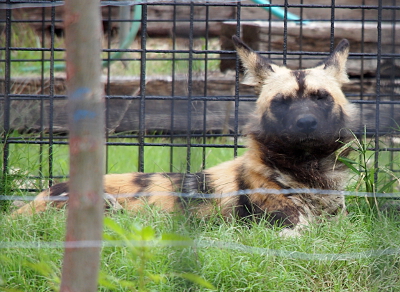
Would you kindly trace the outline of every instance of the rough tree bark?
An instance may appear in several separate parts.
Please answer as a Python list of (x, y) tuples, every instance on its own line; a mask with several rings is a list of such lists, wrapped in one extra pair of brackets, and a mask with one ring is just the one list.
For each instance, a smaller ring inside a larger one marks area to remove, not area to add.
[[(101, 82), (101, 33), (100, 2), (96, 0), (65, 0), (65, 17), (64, 21), (66, 37), (67, 89), (68, 97), (70, 160), (69, 204), (67, 221), (66, 242), (61, 281), (60, 291), (89, 291), (97, 291), (97, 286), (100, 252), (100, 246), (95, 244), (90, 247), (90, 243), (101, 242), (103, 218), (103, 188), (102, 179), (104, 171), (104, 133), (105, 129), (104, 108), (104, 94)], [(75, 247), (74, 242), (85, 247)]]

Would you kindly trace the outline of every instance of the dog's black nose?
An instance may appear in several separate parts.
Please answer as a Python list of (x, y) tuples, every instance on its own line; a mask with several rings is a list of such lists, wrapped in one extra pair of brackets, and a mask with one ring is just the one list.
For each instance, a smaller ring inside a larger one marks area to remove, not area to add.
[(301, 115), (298, 119), (296, 123), (297, 128), (302, 132), (306, 134), (312, 133), (317, 127), (317, 121), (316, 117), (310, 114), (306, 114), (308, 115)]

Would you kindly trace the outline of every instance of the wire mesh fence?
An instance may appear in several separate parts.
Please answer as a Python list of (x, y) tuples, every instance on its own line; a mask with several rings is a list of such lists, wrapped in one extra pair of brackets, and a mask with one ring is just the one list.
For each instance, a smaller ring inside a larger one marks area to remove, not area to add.
[[(346, 95), (360, 110), (355, 135), (360, 138), (360, 158), (370, 170), (368, 174), (379, 187), (371, 190), (354, 181), (348, 191), (287, 189), (277, 191), (258, 189), (222, 194), (169, 193), (180, 198), (210, 198), (251, 194), (288, 194), (305, 193), (344, 196), (357, 197), (398, 198), (400, 165), (399, 156), (399, 49), (397, 36), (400, 5), (397, 0), (329, 0), (316, 2), (309, 0), (283, 1), (149, 1), (102, 1), (103, 61), (103, 78), (106, 101), (107, 173), (139, 172), (196, 172), (231, 159), (245, 152), (244, 126), (250, 118), (257, 96), (251, 87), (240, 83), (243, 73), (231, 40), (231, 35), (238, 35), (250, 46), (275, 62), (293, 68), (309, 68), (324, 60), (343, 37), (351, 43), (350, 57), (347, 65), (350, 81), (343, 89)], [(68, 177), (68, 132), (66, 102), (65, 46), (64, 35), (65, 23), (63, 1), (22, 1), (2, 0), (0, 4), (0, 72), (0, 124), (2, 136), (2, 175), (0, 203), (22, 200), (31, 201), (35, 196), (27, 196)], [(26, 262), (25, 258), (18, 262), (18, 250), (60, 250), (64, 247), (77, 248), (98, 247), (120, 247), (137, 248), (171, 257), (163, 248), (177, 248), (178, 265), (186, 261), (179, 258), (180, 246), (195, 250), (192, 264), (199, 261), (198, 254), (216, 257), (210, 250), (219, 249), (224, 251), (224, 258), (246, 255), (262, 260), (255, 269), (261, 276), (260, 285), (265, 289), (265, 272), (269, 267), (291, 269), (289, 260), (296, 260), (293, 270), (302, 286), (299, 291), (314, 283), (315, 287), (353, 287), (340, 278), (358, 279), (354, 283), (368, 289), (377, 278), (380, 287), (398, 287), (398, 217), (379, 220), (372, 216), (362, 224), (357, 220), (364, 215), (358, 213), (345, 223), (324, 224), (308, 231), (309, 239), (301, 239), (298, 246), (291, 241), (284, 247), (276, 234), (248, 240), (245, 230), (227, 225), (222, 227), (223, 232), (243, 240), (233, 242), (206, 225), (204, 233), (192, 232), (193, 241), (183, 237), (172, 238), (143, 233), (145, 240), (124, 240), (126, 234), (144, 231), (131, 229), (133, 218), (126, 218), (126, 226), (115, 227), (122, 222), (109, 222), (107, 228), (122, 232), (121, 240), (112, 234), (102, 241), (62, 241), (61, 236), (47, 234), (50, 229), (63, 229), (52, 221), (28, 223), (26, 218), (12, 222), (16, 234), (32, 223), (39, 238), (32, 241), (29, 234), (8, 238), (10, 222), (0, 221), (0, 231), (6, 235), (0, 243), (0, 249), (8, 249), (21, 271)], [(150, 218), (135, 218), (169, 231), (177, 227), (165, 227), (175, 219), (149, 214)], [(4, 286), (3, 279), (14, 277), (9, 260), (3, 254), (0, 258), (8, 274), (0, 277), (0, 286)], [(357, 170), (362, 180), (367, 175), (360, 164)], [(188, 223), (186, 218), (177, 224), (181, 232)], [(118, 262), (115, 270), (124, 272), (125, 263)], [(321, 270), (327, 280), (320, 280), (314, 270)], [(123, 196), (148, 196), (149, 193), (128, 193)], [(305, 277), (297, 271), (298, 266), (305, 271)], [(254, 280), (253, 272), (243, 278)], [(352, 278), (350, 265), (357, 269)], [(115, 277), (126, 279), (117, 272)], [(213, 278), (214, 271), (206, 276)]]
[[(241, 70), (230, 39), (233, 34), (240, 35), (252, 48), (265, 54), (278, 64), (284, 64), (292, 68), (307, 68), (324, 59), (342, 37), (350, 40), (351, 48), (348, 70), (351, 80), (344, 88), (345, 95), (360, 108), (358, 135), (367, 134), (369, 150), (376, 152), (371, 162), (377, 169), (384, 166), (392, 173), (398, 173), (398, 157), (399, 147), (397, 135), (399, 119), (398, 63), (399, 51), (397, 34), (399, 9), (396, 1), (326, 1), (316, 4), (312, 1), (272, 1), (273, 6), (263, 1), (139, 1), (103, 1), (103, 77), (106, 96), (107, 154), (107, 172), (135, 171), (156, 172), (194, 172), (232, 158), (243, 151), (242, 130), (252, 111), (256, 97), (252, 88), (240, 84)], [(15, 191), (37, 191), (67, 177), (67, 143), (68, 133), (65, 106), (65, 56), (63, 7), (61, 1), (2, 1), (0, 5), (1, 19), (1, 85), (2, 166), (3, 180), (12, 177), (11, 184), (2, 184)]]

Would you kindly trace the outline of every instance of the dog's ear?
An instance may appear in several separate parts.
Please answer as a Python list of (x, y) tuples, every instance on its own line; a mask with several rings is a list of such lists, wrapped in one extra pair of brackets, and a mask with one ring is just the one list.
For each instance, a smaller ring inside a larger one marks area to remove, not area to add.
[(346, 67), (346, 63), (348, 58), (349, 52), (349, 43), (347, 39), (343, 39), (336, 47), (332, 54), (320, 65), (325, 70), (331, 75), (337, 79), (340, 83), (344, 83), (348, 82), (348, 77)]
[(232, 39), (235, 46), (238, 54), (245, 70), (245, 77), (243, 83), (249, 85), (254, 86), (257, 88), (261, 87), (264, 80), (274, 73), (274, 67), (278, 67), (277, 65), (273, 64), (273, 62), (267, 58), (264, 57), (254, 51), (244, 43), (241, 39), (236, 36), (232, 36)]

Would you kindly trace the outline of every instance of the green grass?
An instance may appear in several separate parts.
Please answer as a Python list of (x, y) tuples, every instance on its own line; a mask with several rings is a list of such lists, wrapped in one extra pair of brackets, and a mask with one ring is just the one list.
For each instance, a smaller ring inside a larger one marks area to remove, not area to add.
[[(10, 47), (14, 47), (15, 49), (10, 51), (10, 68), (11, 76), (19, 76), (32, 75), (32, 73), (40, 74), (42, 67), (45, 69), (45, 77), (49, 72), (49, 66), (52, 53), (49, 50), (45, 51), (35, 50), (42, 48), (50, 49), (50, 37), (46, 36), (44, 44), (42, 44), (42, 40), (28, 24), (24, 23), (13, 23), (11, 27), (11, 34), (12, 34)], [(64, 48), (64, 42), (62, 38), (55, 37), (54, 42), (54, 48), (59, 49)], [(66, 53), (55, 50), (53, 57), (55, 60), (64, 59)], [(0, 72), (5, 72), (5, 63), (1, 63), (3, 64), (0, 68)], [(56, 61), (55, 64), (59, 65), (65, 62), (62, 61)], [(5, 42), (3, 39), (0, 43), (5, 46)], [(26, 50), (26, 48), (32, 48), (32, 50)], [(0, 57), (5, 58), (2, 54)], [(47, 60), (43, 62), (40, 60)], [(33, 70), (29, 70), (30, 67)]]
[[(14, 188), (22, 188), (21, 185), (29, 185), (29, 188), (42, 188), (39, 186), (48, 184), (46, 179), (27, 179), (27, 175), (49, 177), (49, 162), (50, 149), (49, 145), (41, 145), (28, 143), (35, 141), (36, 136), (26, 134), (22, 136), (16, 133), (10, 135), (10, 139), (15, 138), (19, 138), (18, 143), (10, 143), (8, 162), (11, 182)], [(168, 172), (172, 169), (173, 172), (186, 172), (187, 162), (187, 147), (154, 146), (145, 144), (160, 144), (171, 143), (168, 139), (157, 139), (145, 139), (144, 154), (145, 167), (144, 172)], [(117, 173), (134, 172), (138, 171), (139, 146), (126, 145), (109, 145), (107, 148), (107, 173)], [(196, 172), (202, 169), (211, 167), (234, 158), (234, 150), (225, 148), (197, 147), (190, 148), (190, 157), (191, 172)], [(51, 150), (53, 162), (52, 167), (53, 175), (67, 177), (69, 170), (69, 154), (68, 145), (53, 144)], [(108, 139), (108, 142), (131, 143), (138, 143), (137, 139), (120, 138)], [(208, 139), (206, 144), (221, 144), (221, 139)], [(174, 138), (174, 144), (186, 144), (186, 139), (178, 139)], [(193, 144), (203, 143), (201, 139), (191, 139)], [(66, 139), (56, 138), (55, 142), (68, 142)], [(245, 149), (238, 148), (238, 155), (244, 154)], [(224, 144), (233, 145), (233, 141), (225, 141)], [(0, 154), (3, 158), (3, 149), (0, 149)], [(205, 160), (205, 164), (203, 167), (203, 155)], [(0, 161), (0, 167), (2, 167), (2, 161)]]
[[(145, 248), (124, 246), (102, 248), (100, 291), (210, 291), (205, 285), (214, 285), (217, 291), (400, 291), (400, 255), (339, 259), (317, 259), (314, 254), (359, 254), (371, 250), (400, 249), (400, 214), (376, 212), (364, 198), (347, 198), (349, 215), (311, 226), (300, 238), (279, 238), (279, 228), (266, 228), (266, 222), (250, 225), (240, 222), (225, 222), (217, 215), (209, 220), (188, 218), (179, 214), (165, 214), (152, 207), (139, 214), (108, 214), (104, 238), (108, 240), (123, 240), (119, 231), (138, 242), (145, 238), (162, 246)], [(56, 291), (58, 286), (63, 253), (63, 248), (19, 248), (0, 249), (0, 290), (5, 291)], [(65, 210), (51, 210), (40, 215), (10, 219), (5, 211), (0, 219), (0, 241), (16, 244), (20, 242), (32, 243), (63, 242), (65, 234)], [(22, 182), (27, 173), (37, 173), (39, 164), (39, 145), (10, 144), (10, 166), (18, 170), (18, 176), (10, 177), (10, 182)], [(115, 173), (137, 170), (138, 146), (109, 146), (109, 171)], [(145, 172), (169, 171), (170, 147), (145, 146)], [(233, 149), (205, 148), (206, 168), (233, 158)], [(54, 172), (64, 175), (68, 173), (68, 150), (66, 145), (54, 145)], [(173, 170), (186, 171), (186, 147), (174, 147), (173, 152)], [(203, 148), (192, 148), (191, 153), (192, 172), (202, 169)], [(284, 251), (281, 255), (235, 249), (235, 244), (275, 251)], [(183, 247), (165, 246), (166, 239), (182, 239), (189, 240), (188, 245)], [(359, 174), (354, 171), (354, 177), (350, 180), (348, 190), (364, 190), (359, 181)], [(398, 155), (393, 157), (384, 153), (380, 165), (393, 164), (398, 167)], [(373, 152), (365, 151), (365, 165), (372, 167)], [(164, 139), (146, 139), (146, 143), (165, 143)], [(42, 160), (46, 165), (48, 146), (43, 146), (44, 154)], [(301, 252), (302, 258), (290, 257), (291, 252)], [(209, 144), (219, 144), (220, 140), (208, 140)], [(46, 173), (47, 169), (43, 164), (41, 172)], [(125, 139), (124, 142), (137, 142), (132, 139)], [(350, 157), (355, 161), (359, 154)], [(205, 243), (199, 247), (195, 242)], [(245, 150), (239, 149), (239, 155)]]
[[(142, 281), (143, 291), (210, 291), (197, 283), (178, 276), (185, 274), (194, 274), (215, 286), (220, 291), (400, 291), (400, 255), (345, 260), (325, 259), (298, 259), (290, 257), (290, 253), (296, 251), (303, 255), (345, 253), (360, 253), (372, 249), (399, 248), (400, 240), (400, 231), (395, 217), (388, 216), (380, 220), (373, 214), (351, 205), (349, 216), (311, 226), (302, 237), (285, 239), (278, 236), (278, 230), (265, 228), (266, 222), (261, 222), (250, 227), (240, 222), (222, 222), (218, 216), (207, 221), (185, 218), (177, 214), (173, 215), (160, 212), (152, 208), (139, 215), (123, 214), (108, 215), (106, 219), (119, 226), (127, 237), (143, 239), (139, 234), (143, 229), (150, 233), (149, 240), (162, 244), (169, 234), (179, 234), (181, 238), (207, 243), (203, 247), (189, 241), (186, 247), (163, 246), (146, 248), (130, 247), (104, 247), (102, 251), (100, 291), (135, 291), (140, 288), (138, 282)], [(62, 261), (63, 248), (7, 248), (1, 253), (0, 278), (3, 282), (2, 287), (6, 291), (53, 291), (51, 287), (56, 286)], [(65, 211), (52, 211), (43, 214), (11, 220), (4, 215), (0, 220), (0, 234), (3, 242), (61, 242), (64, 238)], [(228, 243), (271, 250), (279, 250), (284, 251), (281, 256), (263, 254), (230, 249)], [(113, 228), (105, 227), (105, 238), (119, 240), (122, 239)], [(144, 268), (146, 273), (140, 274), (140, 268)], [(216, 242), (223, 242), (219, 248)]]
[[(10, 69), (12, 77), (39, 75), (43, 68), (45, 77), (50, 74), (51, 45), (50, 37), (46, 35), (44, 44), (37, 33), (27, 23), (13, 23), (11, 31), (12, 35), (11, 40), (12, 40), (11, 47), (18, 48), (10, 51)], [(191, 67), (192, 72), (197, 73), (215, 71), (219, 71), (219, 54), (210, 54), (192, 53), (192, 62), (189, 62), (189, 53), (172, 53), (156, 52), (159, 50), (171, 50), (173, 45), (170, 39), (161, 40), (158, 38), (152, 39), (148, 37), (146, 48), (154, 51), (146, 54), (146, 76), (159, 75), (166, 75), (170, 76), (174, 71), (177, 74), (188, 74), (191, 63)], [(127, 52), (121, 57), (122, 61), (112, 61), (110, 65), (106, 64), (105, 68), (110, 67), (111, 74), (115, 75), (130, 76), (140, 76), (141, 68), (141, 53)], [(53, 57), (56, 71), (65, 72), (65, 46), (64, 39), (56, 36), (54, 39), (54, 46)], [(214, 50), (219, 48), (219, 40), (215, 38), (208, 40), (203, 38), (199, 38), (194, 41), (193, 50)], [(188, 43), (184, 41), (177, 41), (175, 50), (188, 50)], [(136, 50), (140, 48), (140, 40), (136, 40), (131, 45), (129, 49)], [(103, 52), (101, 56), (105, 61), (115, 53)], [(111, 49), (119, 49), (119, 44), (112, 40)], [(103, 41), (103, 48), (108, 48), (108, 42), (106, 38)], [(0, 72), (5, 72), (5, 62), (0, 67)], [(5, 46), (5, 41), (0, 39), (0, 45)], [(48, 49), (45, 51), (35, 50), (42, 48)], [(4, 55), (0, 55), (0, 59), (4, 58)], [(27, 51), (26, 48), (33, 48)]]
[[(339, 160), (346, 164), (357, 177), (354, 188), (354, 190), (375, 193), (384, 193), (393, 191), (393, 186), (399, 183), (399, 176), (395, 173), (399, 170), (400, 162), (400, 156), (394, 151), (382, 151), (379, 153), (378, 164), (379, 172), (376, 171), (375, 160), (375, 152), (370, 150), (374, 148), (373, 140), (370, 140), (364, 137), (360, 140), (356, 139), (343, 147), (343, 149), (351, 148), (353, 150), (348, 158), (339, 157)], [(381, 142), (379, 146), (383, 148), (387, 147), (386, 142)]]
[[(161, 75), (171, 76), (172, 73), (179, 74), (188, 74), (191, 65), (191, 71), (195, 74), (213, 71), (219, 71), (219, 54), (209, 54), (193, 53), (191, 57), (193, 61), (189, 62), (190, 53), (165, 53), (156, 51), (161, 49), (171, 50), (173, 46), (171, 40), (167, 39), (164, 40), (165, 44), (157, 38), (155, 39), (147, 38), (147, 50), (154, 50), (154, 52), (146, 54), (146, 76)], [(117, 61), (112, 63), (111, 72), (114, 75), (125, 75), (139, 76), (141, 71), (141, 58), (140, 53), (132, 53), (128, 52), (123, 54), (123, 58), (128, 61)], [(215, 39), (207, 40), (200, 38), (195, 40), (193, 47), (194, 50), (215, 50), (219, 49), (219, 40)], [(177, 41), (176, 50), (188, 50), (188, 44), (183, 41), (181, 42)], [(140, 46), (138, 42), (135, 42), (130, 49), (138, 49)], [(107, 53), (102, 54), (103, 59), (108, 59)], [(209, 46), (205, 47), (208, 40)]]

